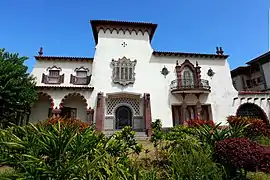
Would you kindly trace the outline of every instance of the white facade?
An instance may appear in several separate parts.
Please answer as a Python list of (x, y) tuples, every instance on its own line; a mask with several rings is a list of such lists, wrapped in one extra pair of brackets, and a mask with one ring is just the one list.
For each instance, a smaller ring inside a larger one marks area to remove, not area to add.
[[(201, 94), (199, 98), (200, 105), (208, 105), (208, 120), (212, 119), (216, 124), (220, 122), (224, 124), (227, 116), (235, 114), (238, 106), (234, 99), (238, 97), (238, 93), (233, 86), (230, 74), (230, 68), (225, 55), (221, 54), (205, 54), (160, 52), (154, 51), (151, 45), (151, 39), (154, 33), (156, 26), (152, 24), (106, 21), (95, 21), (92, 26), (96, 42), (96, 50), (93, 60), (60, 60), (55, 57), (50, 60), (39, 60), (38, 59), (32, 73), (37, 79), (37, 85), (40, 91), (48, 94), (53, 101), (53, 109), (63, 107), (63, 98), (68, 94), (73, 93), (77, 93), (73, 98), (77, 97), (79, 92), (83, 96), (75, 100), (66, 98), (64, 106), (74, 107), (78, 107), (76, 117), (87, 122), (87, 110), (93, 109), (95, 113), (93, 117), (94, 122), (99, 121), (98, 117), (102, 111), (99, 110), (97, 94), (102, 91), (105, 101), (105, 105), (103, 114), (104, 122), (100, 124), (104, 130), (111, 130), (116, 129), (116, 124), (115, 120), (118, 106), (123, 105), (131, 109), (132, 118), (132, 124), (134, 128), (143, 129), (147, 128), (146, 121), (147, 112), (145, 102), (143, 98), (145, 93), (150, 94), (151, 114), (151, 120), (161, 119), (164, 127), (172, 127), (174, 123), (174, 116), (172, 112), (172, 106), (182, 106), (184, 101), (187, 106), (191, 105), (196, 106), (198, 101), (196, 95)], [(178, 79), (176, 72), (176, 63), (178, 60), (179, 66), (187, 60), (196, 67), (196, 61), (200, 67), (200, 72), (201, 79), (208, 80), (211, 91), (206, 92), (200, 89), (181, 90), (173, 94), (170, 86), (172, 81)], [(125, 86), (113, 82), (112, 78), (113, 74), (112, 60), (116, 61), (123, 58), (126, 58), (136, 62), (134, 72), (135, 81)], [(53, 66), (61, 68), (60, 75), (65, 73), (63, 83), (56, 85), (46, 84), (42, 83), (42, 74), (48, 73), (47, 68)], [(75, 85), (70, 83), (70, 74), (76, 76), (75, 69), (81, 67), (90, 69), (87, 75), (92, 75), (90, 83), (83, 85)], [(46, 117), (40, 108), (37, 113), (31, 116), (31, 122), (39, 116)], [(161, 72), (165, 66), (169, 72), (165, 77)], [(212, 77), (208, 75), (209, 68), (213, 70), (214, 74)], [(44, 101), (42, 106), (49, 106)], [(185, 99), (183, 100), (183, 93), (185, 93)], [(45, 88), (48, 86), (57, 88)]]

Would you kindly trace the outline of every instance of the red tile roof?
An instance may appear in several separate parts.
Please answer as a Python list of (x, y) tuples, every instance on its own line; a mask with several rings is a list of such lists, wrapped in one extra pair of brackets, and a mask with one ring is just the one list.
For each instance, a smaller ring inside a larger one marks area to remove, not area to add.
[(230, 56), (228, 55), (224, 55), (210, 54), (200, 53), (196, 53), (180, 52), (169, 52), (159, 51), (155, 51), (154, 50), (153, 55), (158, 56), (172, 56), (189, 57), (199, 57), (204, 58), (202, 57), (209, 58), (226, 59)]
[(120, 28), (121, 29), (125, 27), (130, 29), (130, 32), (135, 29), (142, 29), (140, 30), (150, 29), (149, 35), (150, 37), (150, 42), (152, 39), (154, 34), (157, 27), (157, 24), (150, 23), (144, 22), (133, 22), (123, 21), (105, 20), (91, 20), (90, 23), (91, 24), (94, 37), (96, 43), (97, 45), (98, 39), (98, 28), (100, 25), (100, 28), (105, 27), (107, 28), (110, 27), (112, 28), (112, 30), (116, 27)]
[(93, 58), (85, 57), (72, 57), (56, 56), (34, 56), (36, 60), (62, 60), (73, 61), (71, 60), (78, 61), (93, 61)]
[(93, 90), (94, 88), (95, 87), (83, 86), (60, 86), (62, 85), (58, 86), (43, 86), (37, 85), (36, 88), (41, 89), (84, 89)]

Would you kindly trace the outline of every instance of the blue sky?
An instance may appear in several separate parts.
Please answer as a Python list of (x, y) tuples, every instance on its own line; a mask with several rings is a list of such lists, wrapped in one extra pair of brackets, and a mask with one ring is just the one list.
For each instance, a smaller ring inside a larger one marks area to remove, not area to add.
[(269, 37), (269, 16), (270, 0), (157, 0), (116, 0), (112, 1), (106, 0), (101, 1), (97, 0), (14, 0), (1, 0), (0, 9), (1, 20), (0, 33), (0, 48), (4, 47), (7, 51), (16, 52), (29, 57), (27, 64), (31, 70), (35, 62), (33, 56), (37, 55), (40, 46), (44, 47), (44, 55), (75, 56), (87, 56), (93, 57), (95, 44), (88, 20), (95, 19), (124, 20), (129, 21), (143, 21), (157, 23), (158, 27), (153, 40), (152, 45), (155, 50), (188, 52), (211, 53), (215, 53), (215, 46), (222, 46), (226, 54), (230, 55), (229, 62), (232, 69), (259, 55), (268, 51)]

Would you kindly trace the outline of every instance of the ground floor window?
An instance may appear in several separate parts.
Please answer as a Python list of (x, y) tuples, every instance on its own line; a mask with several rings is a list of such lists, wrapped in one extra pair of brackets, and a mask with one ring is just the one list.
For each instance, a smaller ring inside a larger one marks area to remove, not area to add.
[(132, 126), (132, 113), (130, 108), (126, 106), (121, 106), (117, 108), (115, 112), (116, 124), (116, 129), (121, 129), (125, 127), (126, 126)]
[(77, 108), (65, 107), (63, 107), (61, 112), (60, 115), (62, 117), (73, 119), (77, 119)]
[[(182, 123), (186, 120), (193, 120), (197, 118), (197, 110), (196, 105), (188, 105), (184, 110), (181, 105), (179, 106), (175, 105), (177, 106), (172, 106), (173, 126), (174, 125), (184, 124)], [(205, 120), (212, 120), (211, 113), (211, 105), (203, 105), (201, 106), (200, 119)]]

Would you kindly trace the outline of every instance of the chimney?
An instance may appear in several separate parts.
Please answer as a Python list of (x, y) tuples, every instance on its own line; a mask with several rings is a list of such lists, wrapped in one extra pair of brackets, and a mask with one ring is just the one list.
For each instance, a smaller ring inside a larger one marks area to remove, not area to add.
[(43, 48), (41, 46), (39, 51), (38, 53), (40, 57), (41, 56), (43, 55)]
[(224, 51), (223, 51), (222, 47), (216, 47), (216, 54), (219, 55), (223, 55)]

